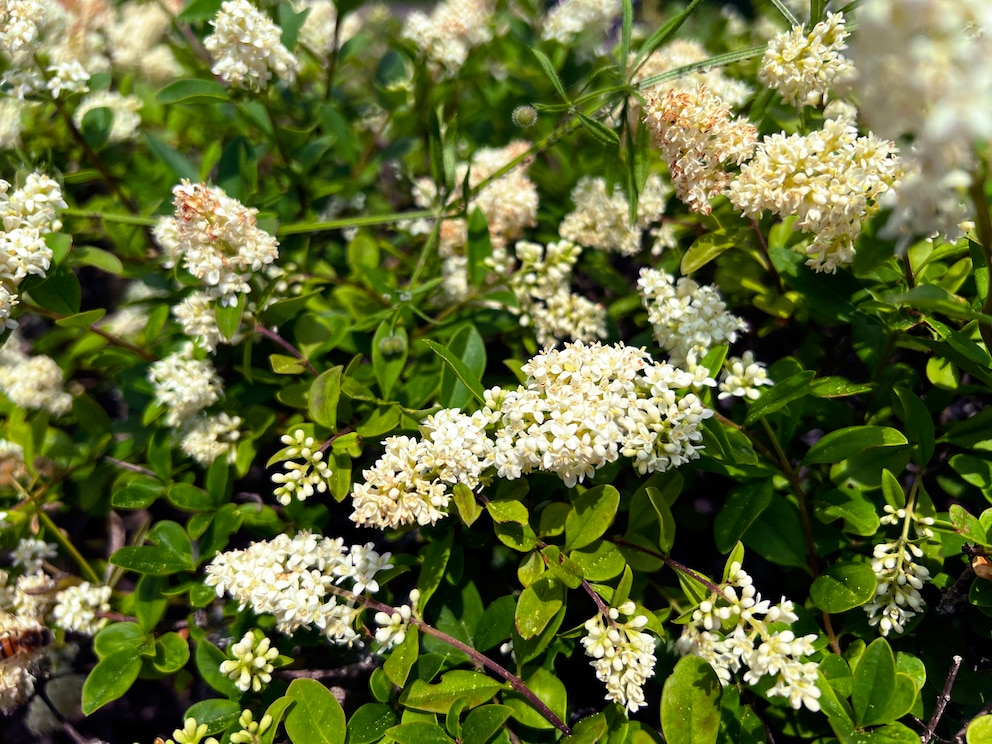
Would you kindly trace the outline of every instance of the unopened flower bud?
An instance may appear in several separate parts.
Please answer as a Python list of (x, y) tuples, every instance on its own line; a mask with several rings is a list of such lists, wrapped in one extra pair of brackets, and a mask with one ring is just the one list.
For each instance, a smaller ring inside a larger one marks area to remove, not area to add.
[(537, 121), (538, 115), (533, 106), (527, 105), (516, 107), (511, 115), (511, 119), (514, 125), (523, 128), (528, 128), (534, 125)]

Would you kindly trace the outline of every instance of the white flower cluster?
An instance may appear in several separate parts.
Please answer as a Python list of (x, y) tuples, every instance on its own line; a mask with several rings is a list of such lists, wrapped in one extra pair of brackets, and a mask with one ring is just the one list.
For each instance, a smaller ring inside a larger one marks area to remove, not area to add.
[(410, 602), (395, 609), (390, 613), (379, 611), (373, 618), (379, 627), (375, 632), (375, 638), (382, 646), (382, 650), (388, 650), (402, 643), (406, 636), (407, 629), (410, 623), (411, 618), (418, 614), (418, 604), (420, 596), (419, 590), (412, 589), (409, 596)]
[(220, 332), (216, 317), (216, 302), (207, 292), (199, 291), (193, 291), (172, 308), (172, 314), (180, 324), (185, 335), (194, 339), (197, 344), (211, 353), (215, 352), (217, 345), (224, 340)]
[(351, 518), (356, 524), (382, 528), (413, 524), (433, 524), (446, 515), (453, 487), (458, 483), (474, 489), (484, 482), (484, 471), (494, 463), (494, 445), (484, 431), (491, 421), (483, 410), (469, 416), (456, 409), (445, 409), (425, 419), (421, 427), (422, 437), (393, 436), (384, 440), (385, 452), (372, 468), (363, 471), (363, 482), (353, 485), (353, 511)]
[(718, 399), (722, 400), (731, 397), (738, 397), (753, 401), (760, 396), (759, 386), (769, 386), (774, 384), (772, 380), (768, 378), (766, 368), (762, 363), (755, 361), (753, 352), (745, 351), (741, 357), (730, 357), (725, 360), (720, 382)]
[(580, 54), (587, 54), (595, 49), (603, 47), (613, 24), (620, 18), (622, 7), (620, 0), (559, 0), (548, 13), (544, 21), (541, 37), (546, 40), (555, 40), (564, 45), (570, 45), (579, 37), (585, 35), (586, 39), (575, 46)]
[[(332, 54), (335, 37), (335, 25), (338, 21), (337, 7), (332, 0), (294, 0), (293, 4), (298, 13), (309, 9), (309, 13), (300, 30), (299, 43), (321, 56)], [(357, 35), (363, 24), (359, 13), (351, 12), (341, 19), (338, 31), (338, 43), (342, 44)]]
[(162, 83), (179, 77), (182, 71), (167, 42), (167, 36), (172, 26), (172, 18), (165, 6), (152, 2), (124, 4), (115, 9), (109, 7), (107, 11), (114, 14), (102, 26), (102, 32), (107, 38), (106, 50), (115, 68), (125, 71), (138, 71), (141, 78), (153, 83)]
[(0, 179), (0, 217), (3, 223), (3, 230), (0, 234), (0, 327), (16, 328), (17, 324), (10, 317), (11, 307), (17, 303), (16, 289), (28, 275), (45, 276), (50, 266), (53, 254), (45, 241), (45, 235), (61, 230), (62, 224), (57, 215), (57, 210), (67, 208), (59, 185), (55, 180), (39, 172), (33, 172), (26, 178), (23, 187), (12, 189), (12, 184)]
[(828, 92), (849, 85), (855, 76), (854, 65), (842, 55), (842, 51), (847, 48), (845, 41), (848, 36), (843, 13), (828, 13), (826, 19), (816, 24), (807, 32), (803, 26), (797, 26), (770, 39), (758, 73), (759, 80), (769, 87), (779, 92), (786, 102), (796, 106), (818, 106), (826, 102)]
[(15, 66), (27, 65), (35, 51), (40, 32), (39, 27), (45, 17), (45, 4), (36, 0), (4, 0), (0, 5), (0, 52)]
[[(44, 623), (54, 604), (57, 586), (54, 580), (41, 570), (41, 565), (32, 573), (25, 573), (17, 577), (12, 591), (8, 588), (8, 600), (12, 605), (14, 614), (23, 620), (40, 624)], [(54, 553), (45, 558), (55, 557)], [(50, 549), (55, 545), (49, 545)]]
[[(609, 608), (607, 619), (599, 612), (585, 623), (586, 634), (581, 640), (586, 655), (593, 658), (592, 665), (595, 669), (597, 678), (607, 686), (606, 700), (620, 704), (632, 713), (647, 704), (643, 692), (643, 684), (654, 675), (655, 657), (655, 637), (641, 630), (649, 623), (646, 615), (636, 615), (636, 605), (628, 600), (617, 608)], [(621, 615), (628, 619), (620, 621)]]
[(267, 713), (258, 721), (254, 721), (251, 710), (246, 709), (241, 712), (238, 722), (242, 729), (230, 734), (230, 741), (234, 744), (261, 744), (263, 735), (271, 726), (273, 722), (273, 717)]
[(240, 437), (241, 418), (223, 412), (215, 416), (197, 415), (184, 429), (180, 441), (180, 447), (185, 454), (204, 466), (208, 466), (219, 458), (225, 458), (228, 463), (234, 463), (237, 455), (237, 443)]
[(185, 718), (183, 729), (174, 729), (172, 736), (176, 739), (166, 739), (164, 744), (202, 744), (219, 744), (218, 740), (213, 737), (207, 737), (208, 727), (207, 723), (198, 723), (196, 719), (192, 717)]
[(69, 587), (56, 594), (56, 603), (52, 612), (56, 626), (65, 630), (91, 636), (95, 635), (109, 622), (107, 618), (98, 615), (110, 612), (111, 587), (104, 585), (92, 585), (88, 582), (83, 582), (78, 585)]
[(43, 562), (57, 556), (56, 545), (37, 538), (22, 538), (11, 554), (12, 565), (22, 567), (25, 575), (33, 575), (41, 572)]
[(633, 459), (638, 473), (662, 472), (697, 458), (702, 435), (701, 423), (712, 414), (694, 393), (680, 392), (694, 385), (694, 376), (667, 363), (655, 363), (644, 350), (619, 344), (609, 345), (574, 343), (540, 353), (521, 368), (528, 380), (515, 391), (487, 390), (487, 406), (498, 415), (495, 436), (495, 463), (499, 477), (512, 480), (532, 471), (554, 472), (570, 487), (621, 456)]
[(352, 594), (374, 593), (379, 590), (376, 574), (392, 567), (389, 553), (378, 554), (372, 543), (345, 547), (341, 539), (323, 538), (308, 532), (300, 532), (292, 538), (282, 533), (272, 540), (253, 543), (249, 548), (219, 553), (206, 568), (205, 585), (216, 587), (218, 597), (229, 594), (240, 603), (241, 609), (250, 606), (255, 614), (272, 614), (277, 622), (276, 629), (285, 634), (291, 634), (300, 628), (318, 627), (332, 643), (347, 645), (362, 644), (353, 624), (362, 608), (334, 594), (334, 586), (350, 580)]
[(576, 342), (538, 354), (521, 368), (528, 382), (512, 391), (495, 388), (485, 391), (486, 407), (469, 417), (455, 409), (443, 410), (423, 421), (421, 438), (397, 436), (384, 439), (385, 452), (372, 469), (363, 471), (364, 482), (353, 485), (353, 522), (382, 528), (411, 524), (430, 525), (446, 515), (453, 487), (458, 483), (473, 489), (489, 480), (492, 466), (500, 478), (512, 480), (534, 471), (555, 472), (569, 488), (621, 456), (632, 459), (639, 474), (661, 472), (699, 457), (702, 421), (712, 415), (695, 394), (682, 392), (698, 384), (696, 377), (669, 364), (656, 364), (644, 350), (619, 344), (609, 346)]
[(710, 214), (709, 200), (725, 191), (733, 178), (727, 169), (730, 164), (739, 165), (751, 156), (757, 139), (757, 132), (754, 126), (742, 118), (731, 119), (729, 106), (702, 85), (692, 90), (671, 89), (648, 97), (645, 106), (644, 121), (668, 166), (670, 177), (677, 195), (692, 211)]
[(435, 75), (442, 76), (453, 75), (464, 64), (473, 48), (489, 42), (493, 37), (492, 23), (493, 11), (491, 0), (441, 0), (434, 8), (430, 16), (419, 10), (414, 10), (408, 15), (402, 31), (403, 38), (410, 40), (428, 61)]
[[(90, 89), (88, 85), (90, 75), (78, 61), (74, 59), (48, 67), (49, 77), (46, 86), (54, 98), (58, 98), (64, 94), (68, 95), (73, 93), (86, 92)], [(80, 125), (82, 119), (81, 115), (75, 124)]]
[(173, 223), (160, 223), (154, 235), (166, 254), (166, 266), (175, 265), (181, 258), (186, 271), (206, 283), (208, 294), (225, 306), (237, 305), (237, 293), (250, 293), (249, 277), (278, 258), (278, 240), (256, 226), (257, 209), (246, 207), (235, 199), (228, 197), (222, 189), (184, 181), (173, 189), (175, 212)]
[(863, 115), (881, 136), (913, 145), (904, 149), (904, 156), (912, 168), (886, 203), (895, 209), (884, 233), (908, 237), (939, 232), (953, 240), (961, 235), (960, 223), (966, 218), (965, 193), (978, 161), (973, 151), (992, 139), (992, 118), (986, 114), (992, 102), (992, 77), (987, 72), (992, 66), (992, 7), (983, 0), (876, 0), (858, 9), (858, 31), (852, 36), (850, 55), (860, 73), (857, 89)]
[(189, 422), (195, 414), (218, 401), (223, 394), (222, 383), (211, 362), (194, 358), (192, 345), (188, 344), (182, 351), (174, 353), (150, 365), (149, 372), (149, 379), (155, 387), (155, 400), (157, 404), (166, 407), (166, 422), (170, 427), (178, 428)]
[(814, 234), (813, 240), (806, 249), (808, 265), (818, 271), (834, 272), (838, 266), (850, 264), (855, 256), (854, 242), (860, 233), (862, 222), (877, 210), (876, 200), (895, 185), (902, 175), (903, 167), (893, 143), (873, 135), (859, 136), (856, 127), (843, 118), (825, 121), (822, 129), (804, 136), (779, 134), (768, 136), (759, 144), (752, 160), (742, 166), (739, 175), (726, 192), (732, 204), (747, 216), (757, 219), (765, 209), (782, 217), (798, 216), (792, 228)]
[[(918, 613), (923, 611), (925, 604), (919, 591), (931, 578), (929, 569), (915, 562), (924, 555), (922, 549), (907, 537), (901, 537), (894, 541), (874, 545), (871, 566), (877, 578), (875, 596), (862, 608), (867, 612), (869, 624), (878, 627), (882, 635), (886, 636), (891, 632), (902, 633), (907, 622)], [(897, 525), (901, 523), (911, 523), (919, 539), (924, 540), (932, 538), (934, 519), (930, 517), (920, 517), (914, 508), (895, 508), (887, 504), (884, 508), (884, 514), (879, 520), (882, 525)]]
[(556, 344), (566, 339), (590, 342), (607, 335), (605, 307), (573, 292), (570, 288), (572, 272), (582, 249), (566, 239), (543, 247), (539, 244), (525, 241), (517, 242), (514, 249), (520, 265), (509, 278), (509, 284), (520, 306), (510, 310), (520, 314), (520, 323), (524, 326), (533, 326), (537, 343), (543, 346)]
[(21, 352), (19, 339), (14, 335), (0, 351), (0, 389), (15, 405), (28, 409), (43, 409), (56, 416), (67, 413), (72, 408), (72, 396), (63, 390), (64, 378), (63, 372), (54, 359), (45, 355), (29, 355)]
[(767, 675), (776, 679), (766, 695), (786, 697), (794, 710), (804, 706), (809, 710), (818, 712), (821, 692), (817, 686), (818, 663), (801, 661), (815, 652), (814, 643), (819, 636), (813, 634), (797, 637), (789, 627), (798, 619), (791, 602), (784, 598), (775, 606), (756, 592), (751, 577), (735, 562), (730, 566), (728, 579), (721, 592), (700, 603), (676, 644), (676, 649), (683, 655), (691, 653), (702, 658), (712, 666), (723, 685), (731, 684), (733, 674), (746, 667), (743, 681), (752, 686)]
[(257, 693), (271, 682), (271, 674), (274, 668), (272, 663), (279, 655), (278, 649), (271, 646), (271, 640), (260, 632), (247, 631), (241, 640), (230, 647), (229, 652), (233, 658), (223, 661), (220, 666), (220, 672), (234, 681), (237, 688), (245, 692), (252, 690)]
[(113, 123), (108, 136), (108, 141), (113, 143), (127, 141), (136, 137), (141, 122), (139, 112), (143, 105), (142, 101), (136, 96), (122, 94), (118, 92), (104, 90), (95, 92), (85, 97), (79, 104), (73, 116), (73, 120), (77, 127), (82, 127), (84, 118), (88, 112), (101, 108), (108, 108), (113, 113)]
[(658, 174), (651, 174), (638, 197), (636, 221), (631, 223), (629, 202), (621, 189), (615, 188), (612, 194), (608, 194), (606, 181), (600, 177), (582, 177), (572, 191), (571, 198), (575, 206), (572, 212), (568, 213), (559, 226), (560, 237), (586, 247), (633, 256), (640, 252), (643, 229), (659, 219), (665, 207), (666, 188)]
[[(323, 493), (327, 491), (327, 483), (333, 473), (324, 459), (324, 452), (316, 447), (314, 438), (306, 435), (302, 429), (298, 429), (292, 434), (286, 434), (281, 437), (282, 443), (288, 446), (281, 454), (286, 460), (284, 473), (277, 473), (272, 476), (272, 482), (280, 484), (274, 491), (274, 496), (283, 506), (287, 506), (295, 499), (303, 502), (315, 493)], [(302, 462), (293, 462), (292, 458), (300, 458)]]
[(702, 285), (688, 277), (675, 278), (663, 270), (642, 268), (637, 285), (657, 342), (669, 353), (672, 365), (688, 367), (691, 371), (712, 346), (736, 341), (737, 333), (747, 330), (747, 324), (740, 318), (728, 312), (725, 303), (716, 288), (710, 285)]
[(297, 59), (281, 42), (281, 29), (266, 15), (247, 0), (225, 0), (212, 24), (214, 32), (204, 39), (204, 46), (214, 59), (214, 64), (210, 71), (232, 85), (257, 91), (265, 88), (273, 75), (279, 80), (289, 83), (294, 81), (299, 64)]

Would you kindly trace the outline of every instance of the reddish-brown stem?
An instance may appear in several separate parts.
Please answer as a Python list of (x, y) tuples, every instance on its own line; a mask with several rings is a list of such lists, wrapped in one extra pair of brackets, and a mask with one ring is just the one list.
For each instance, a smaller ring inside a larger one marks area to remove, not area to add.
[[(416, 617), (411, 617), (410, 623), (423, 632), (434, 637), (463, 652), (477, 663), (503, 678), (514, 690), (527, 699), (536, 710), (566, 736), (571, 735), (571, 729), (518, 677), (485, 655), (457, 639), (437, 629)], [(353, 593), (332, 585), (330, 591), (349, 600), (362, 605), (368, 609), (384, 612), (391, 615), (396, 610), (391, 606)]]
[(255, 332), (271, 340), (284, 349), (301, 362), (304, 366), (314, 377), (319, 376), (315, 369), (306, 357), (287, 341), (273, 331), (259, 324), (254, 327)]

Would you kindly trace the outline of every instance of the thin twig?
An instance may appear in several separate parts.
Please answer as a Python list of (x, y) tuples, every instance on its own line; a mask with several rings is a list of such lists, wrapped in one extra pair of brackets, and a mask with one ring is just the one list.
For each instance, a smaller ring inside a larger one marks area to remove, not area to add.
[(254, 327), (255, 332), (275, 342), (287, 351), (294, 357), (300, 361), (304, 366), (314, 377), (319, 375), (308, 359), (298, 350), (287, 341), (273, 331), (259, 324)]
[(963, 659), (959, 654), (952, 657), (952, 663), (943, 687), (941, 694), (936, 702), (934, 712), (921, 737), (922, 744), (928, 744), (933, 739), (935, 731), (947, 705), (950, 701), (951, 697), (951, 690), (961, 666)]

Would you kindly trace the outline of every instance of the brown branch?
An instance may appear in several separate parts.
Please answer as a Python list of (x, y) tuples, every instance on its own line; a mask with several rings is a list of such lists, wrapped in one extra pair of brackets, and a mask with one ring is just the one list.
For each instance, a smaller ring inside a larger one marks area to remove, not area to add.
[(275, 332), (260, 324), (254, 326), (255, 332), (273, 341), (287, 351), (294, 357), (300, 361), (304, 366), (315, 378), (319, 375), (308, 359), (298, 350)]
[(921, 737), (922, 744), (928, 744), (933, 739), (936, 728), (943, 714), (945, 709), (951, 698), (951, 691), (963, 660), (959, 654), (952, 657), (952, 662), (941, 693), (936, 702), (934, 712)]

